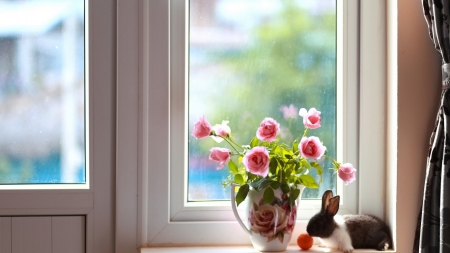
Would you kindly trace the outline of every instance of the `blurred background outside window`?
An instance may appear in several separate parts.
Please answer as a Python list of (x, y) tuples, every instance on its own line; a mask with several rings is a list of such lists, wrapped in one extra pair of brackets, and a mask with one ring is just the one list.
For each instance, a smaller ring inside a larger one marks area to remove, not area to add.
[(85, 78), (84, 17), (84, 0), (0, 0), (0, 184), (86, 183), (85, 161)]
[[(247, 145), (255, 135), (261, 121), (266, 117), (275, 118), (281, 125), (281, 142), (290, 143), (295, 139), (300, 140), (304, 130), (302, 119), (298, 114), (299, 109), (313, 107), (322, 112), (322, 128), (310, 130), (308, 134), (319, 136), (327, 148), (327, 154), (336, 158), (336, 0), (190, 0), (189, 9), (189, 84), (188, 201), (229, 200), (229, 188), (224, 189), (220, 183), (228, 176), (228, 167), (216, 171), (218, 163), (208, 160), (210, 147), (228, 147), (225, 141), (219, 144), (210, 138), (197, 140), (191, 135), (193, 126), (200, 116), (204, 115), (212, 125), (228, 120), (233, 134), (238, 143)], [(320, 189), (307, 189), (303, 194), (303, 198), (315, 199), (320, 197), (326, 189), (336, 189), (336, 175), (328, 168), (332, 167), (328, 160), (322, 160), (321, 164), (325, 171), (322, 184)]]

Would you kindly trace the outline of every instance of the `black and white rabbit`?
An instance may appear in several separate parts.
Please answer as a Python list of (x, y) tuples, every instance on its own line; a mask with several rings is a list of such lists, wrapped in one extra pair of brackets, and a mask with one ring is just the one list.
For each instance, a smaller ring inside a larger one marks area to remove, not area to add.
[(392, 241), (389, 228), (382, 220), (374, 216), (368, 215), (344, 215), (342, 216), (336, 215), (339, 209), (340, 196), (333, 197), (332, 191), (328, 190), (323, 194), (322, 201), (322, 206), (320, 212), (313, 216), (308, 223), (307, 227), (307, 231), (310, 236), (319, 237), (321, 240), (321, 246), (325, 247), (336, 248), (347, 253), (352, 252), (354, 248), (375, 248), (380, 251), (385, 251), (392, 245)]

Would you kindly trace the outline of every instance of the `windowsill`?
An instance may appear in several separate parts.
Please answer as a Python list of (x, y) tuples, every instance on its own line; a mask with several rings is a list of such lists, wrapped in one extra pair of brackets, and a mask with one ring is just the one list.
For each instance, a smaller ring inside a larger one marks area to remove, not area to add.
[[(140, 253), (151, 253), (155, 252), (162, 253), (176, 253), (180, 252), (187, 253), (258, 253), (260, 252), (254, 249), (250, 246), (188, 246), (184, 247), (163, 247), (141, 248)], [(290, 245), (285, 252), (320, 252), (339, 253), (343, 253), (340, 251), (326, 248), (322, 248), (315, 246), (308, 250), (301, 250), (298, 246)], [(362, 253), (379, 253), (374, 249), (359, 249), (352, 251), (355, 253), (361, 252)], [(391, 250), (390, 250), (384, 252), (395, 252), (397, 251)]]

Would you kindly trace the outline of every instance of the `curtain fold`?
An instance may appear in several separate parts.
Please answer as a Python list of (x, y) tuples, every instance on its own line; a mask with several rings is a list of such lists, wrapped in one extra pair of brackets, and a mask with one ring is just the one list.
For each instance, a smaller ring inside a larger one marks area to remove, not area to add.
[(449, 25), (449, 13), (450, 0), (422, 0), (423, 10), (428, 27), (430, 37), (434, 44), (437, 51), (441, 54), (442, 62), (442, 90), (440, 105), (436, 120), (436, 124), (430, 139), (430, 144), (427, 162), (423, 196), (422, 209), (419, 217), (413, 251), (415, 253), (450, 253), (450, 188), (449, 184), (450, 176), (450, 93), (450, 66), (449, 62), (450, 54)]

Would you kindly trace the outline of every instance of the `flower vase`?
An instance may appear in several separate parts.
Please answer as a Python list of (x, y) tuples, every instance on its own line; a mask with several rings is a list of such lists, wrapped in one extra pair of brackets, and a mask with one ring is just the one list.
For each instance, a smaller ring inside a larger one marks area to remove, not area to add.
[(263, 252), (280, 252), (286, 250), (292, 235), (296, 221), (297, 213), (297, 208), (304, 186), (299, 186), (300, 194), (294, 206), (289, 206), (289, 196), (283, 193), (280, 188), (274, 190), (274, 200), (270, 203), (264, 203), (263, 197), (264, 189), (257, 191), (251, 187), (245, 201), (241, 203), (245, 206), (243, 217), (240, 217), (237, 211), (235, 197), (235, 185), (231, 185), (231, 199), (233, 212), (240, 226), (249, 234), (253, 247), (257, 250)]

